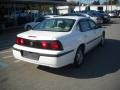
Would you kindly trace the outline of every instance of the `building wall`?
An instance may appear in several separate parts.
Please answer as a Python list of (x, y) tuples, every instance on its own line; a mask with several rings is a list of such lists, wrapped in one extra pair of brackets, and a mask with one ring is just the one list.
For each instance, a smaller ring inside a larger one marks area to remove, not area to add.
[[(57, 9), (58, 9), (60, 14), (67, 14), (69, 11), (69, 6), (58, 6)], [(93, 5), (95, 6), (90, 6), (90, 9), (93, 10), (98, 10), (98, 7), (103, 7), (103, 11), (106, 11), (106, 5)], [(110, 6), (112, 5), (108, 5), (107, 8), (108, 11), (115, 10), (120, 10), (120, 6), (114, 5)], [(74, 11), (80, 11), (85, 10), (87, 6), (79, 6), (81, 7), (77, 6), (74, 8)]]
[(57, 7), (59, 14), (67, 14), (68, 12), (69, 6), (59, 6)]
[[(106, 11), (106, 5), (91, 5), (90, 8), (90, 10), (98, 10), (98, 7), (103, 7), (103, 11)], [(120, 10), (120, 6), (116, 5), (108, 5), (107, 8), (108, 11), (115, 10)], [(79, 11), (79, 6), (76, 6), (74, 10), (75, 11)], [(80, 9), (82, 10), (86, 10), (84, 9), (88, 6), (81, 6)]]

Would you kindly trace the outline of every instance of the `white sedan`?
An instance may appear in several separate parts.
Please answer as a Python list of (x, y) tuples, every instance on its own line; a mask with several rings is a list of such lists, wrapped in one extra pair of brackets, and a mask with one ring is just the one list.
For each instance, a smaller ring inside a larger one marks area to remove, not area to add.
[(47, 15), (43, 16), (36, 18), (35, 19), (33, 22), (26, 23), (24, 27), (25, 30), (29, 30), (32, 29), (38, 24), (42, 21), (48, 18), (51, 18), (59, 16), (57, 15)]
[(13, 47), (13, 54), (15, 58), (20, 60), (35, 64), (52, 67), (57, 68), (73, 63), (76, 66), (80, 66), (84, 59), (84, 54), (85, 54), (94, 47), (99, 44), (102, 45), (104, 44), (105, 32), (103, 29), (103, 28), (98, 27), (94, 21), (88, 18), (81, 17), (75, 16), (60, 16), (62, 17), (57, 17), (45, 20), (39, 24), (32, 30), (28, 31), (18, 34), (16, 38), (16, 42)]
[(38, 24), (46, 18), (44, 17), (38, 17), (40, 18), (36, 18), (33, 22), (26, 23), (24, 27), (25, 30), (29, 30), (34, 28), (34, 26)]

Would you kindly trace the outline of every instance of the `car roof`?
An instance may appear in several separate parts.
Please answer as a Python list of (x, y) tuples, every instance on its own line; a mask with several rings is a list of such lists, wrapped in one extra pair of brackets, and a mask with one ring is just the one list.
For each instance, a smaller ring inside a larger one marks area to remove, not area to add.
[(56, 17), (60, 15), (58, 15), (46, 15), (43, 17)]
[(70, 19), (78, 20), (81, 19), (85, 18), (87, 17), (77, 16), (57, 16), (59, 17), (55, 17), (53, 18), (57, 18)]

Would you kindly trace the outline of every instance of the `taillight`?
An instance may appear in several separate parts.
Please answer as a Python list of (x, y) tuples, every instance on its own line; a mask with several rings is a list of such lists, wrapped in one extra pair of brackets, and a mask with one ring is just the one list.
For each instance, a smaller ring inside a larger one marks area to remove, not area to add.
[(16, 42), (14, 43), (19, 44), (19, 39), (20, 38), (16, 37)]
[(48, 48), (48, 42), (46, 41), (42, 41), (40, 42), (41, 48), (46, 49)]
[(63, 48), (60, 42), (56, 40), (54, 41), (40, 41), (40, 48), (43, 49), (56, 50), (63, 50)]
[(16, 37), (16, 44), (20, 45), (24, 45), (24, 39), (19, 37)]
[(51, 41), (50, 46), (51, 49), (56, 50), (60, 50), (62, 48), (60, 43), (57, 41)]
[(16, 37), (16, 44), (21, 45), (32, 47), (37, 48), (49, 50), (63, 50), (63, 48), (61, 42), (57, 40), (49, 41), (51, 40), (42, 40), (44, 41), (40, 40), (42, 41), (36, 40), (34, 41), (25, 39), (20, 37)]
[(24, 45), (24, 39), (22, 37), (20, 40), (21, 45)]

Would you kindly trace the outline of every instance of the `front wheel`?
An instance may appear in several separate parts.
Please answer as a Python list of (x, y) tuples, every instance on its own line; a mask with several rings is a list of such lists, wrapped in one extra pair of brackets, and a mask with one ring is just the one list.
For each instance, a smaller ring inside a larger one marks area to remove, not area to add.
[(75, 67), (78, 67), (82, 64), (84, 57), (83, 51), (81, 47), (77, 50), (75, 57), (74, 62)]
[(103, 33), (101, 38), (100, 45), (101, 46), (103, 46), (105, 42), (105, 33)]

